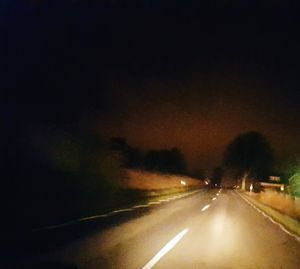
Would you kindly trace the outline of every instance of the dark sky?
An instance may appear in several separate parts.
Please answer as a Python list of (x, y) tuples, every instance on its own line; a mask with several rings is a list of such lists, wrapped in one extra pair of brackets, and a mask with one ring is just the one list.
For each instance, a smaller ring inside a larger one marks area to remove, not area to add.
[(34, 124), (54, 125), (63, 128), (70, 125), (106, 136), (125, 136), (130, 144), (145, 149), (177, 146), (184, 152), (191, 168), (200, 168), (212, 167), (220, 162), (226, 144), (240, 133), (253, 130), (262, 132), (267, 137), (279, 156), (300, 151), (300, 100), (299, 63), (300, 57), (299, 26), (299, 4), (295, 1), (188, 1), (145, 0), (127, 1), (39, 1), (1, 1), (1, 82), (4, 95), (1, 99), (1, 117), (5, 125), (14, 122), (25, 127)]

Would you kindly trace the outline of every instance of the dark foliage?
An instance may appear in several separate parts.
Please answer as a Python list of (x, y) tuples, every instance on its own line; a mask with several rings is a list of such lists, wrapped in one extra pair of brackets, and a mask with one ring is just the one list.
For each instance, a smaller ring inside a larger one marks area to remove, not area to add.
[(207, 178), (209, 173), (209, 171), (204, 169), (203, 169), (199, 168), (201, 169), (196, 169), (191, 172), (190, 175), (191, 177), (201, 179), (203, 180)]
[(272, 169), (274, 159), (273, 154), (271, 147), (264, 136), (257, 132), (247, 132), (249, 133), (242, 134), (235, 138), (227, 147), (224, 156), (224, 163), (225, 167), (235, 170), (237, 176), (243, 176), (244, 174), (248, 174), (248, 176), (257, 178), (262, 179), (267, 178)]
[(122, 156), (123, 164), (126, 168), (134, 168), (160, 172), (165, 173), (182, 174), (186, 174), (187, 170), (184, 156), (179, 149), (175, 148), (170, 149), (154, 150), (147, 151), (145, 155), (137, 148), (130, 146), (127, 142), (126, 138), (120, 137), (115, 137), (110, 140), (110, 150), (119, 154)]
[(130, 146), (127, 142), (126, 138), (120, 137), (112, 137), (110, 141), (110, 149), (115, 152), (119, 153), (122, 157), (123, 163), (124, 166), (128, 168), (142, 168), (144, 160), (144, 157), (141, 151), (137, 148)]
[(217, 167), (213, 169), (213, 171), (211, 179), (211, 185), (214, 186), (220, 186), (221, 183), (224, 175), (224, 171), (222, 167)]
[(156, 150), (152, 150), (147, 153), (145, 159), (145, 168), (148, 170), (159, 171), (165, 173), (181, 174), (185, 174), (187, 171), (184, 155), (180, 152), (180, 150), (176, 148), (171, 148), (173, 149)]

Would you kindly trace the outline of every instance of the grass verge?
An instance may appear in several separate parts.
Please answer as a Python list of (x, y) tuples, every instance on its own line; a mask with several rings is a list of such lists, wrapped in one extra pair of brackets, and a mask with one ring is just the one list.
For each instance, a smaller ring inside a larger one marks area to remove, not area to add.
[(299, 221), (292, 218), (266, 205), (265, 205), (246, 194), (244, 193), (240, 193), (243, 197), (253, 204), (258, 208), (268, 215), (275, 221), (283, 225), (288, 231), (297, 236), (300, 237), (300, 223)]

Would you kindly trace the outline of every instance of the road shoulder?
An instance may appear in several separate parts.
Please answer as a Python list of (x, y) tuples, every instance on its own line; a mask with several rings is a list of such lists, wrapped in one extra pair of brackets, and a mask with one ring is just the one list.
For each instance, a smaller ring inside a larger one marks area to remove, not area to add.
[(288, 216), (283, 214), (276, 210), (252, 198), (248, 195), (244, 193), (236, 191), (237, 194), (239, 195), (247, 202), (253, 207), (267, 218), (272, 222), (280, 226), (281, 229), (293, 237), (300, 243), (300, 222)]

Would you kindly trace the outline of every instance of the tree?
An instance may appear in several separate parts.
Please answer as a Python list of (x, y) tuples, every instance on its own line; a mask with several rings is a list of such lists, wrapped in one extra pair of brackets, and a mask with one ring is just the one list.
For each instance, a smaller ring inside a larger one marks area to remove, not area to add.
[(123, 159), (123, 163), (125, 167), (130, 168), (142, 168), (143, 164), (143, 155), (141, 151), (137, 148), (130, 146), (127, 142), (126, 138), (120, 137), (113, 137), (112, 139), (111, 137), (109, 144), (110, 150), (111, 150), (120, 154), (120, 155)]
[(281, 161), (279, 171), (280, 169), (281, 181), (285, 184), (289, 184), (288, 189), (289, 193), (294, 196), (300, 197), (300, 156), (299, 154), (295, 154)]
[(217, 167), (213, 169), (211, 181), (211, 185), (214, 186), (220, 186), (222, 179), (224, 175), (224, 171), (222, 167)]
[(293, 155), (286, 156), (281, 159), (277, 165), (277, 175), (278, 173), (281, 177), (281, 179), (282, 183), (287, 184), (290, 177), (291, 177), (296, 173), (300, 172), (300, 154), (291, 154)]
[(185, 174), (187, 170), (184, 156), (179, 149), (175, 148), (171, 148), (173, 149), (154, 150), (150, 150), (146, 155), (145, 160), (145, 168), (148, 170), (159, 171), (165, 173), (181, 174)]
[(240, 135), (233, 140), (227, 147), (224, 154), (224, 158), (223, 162), (225, 167), (234, 171), (237, 178), (242, 178), (242, 189), (245, 189), (246, 180), (249, 178), (264, 179), (268, 176), (272, 168), (273, 162), (274, 161), (273, 154), (271, 147), (264, 136), (258, 132), (249, 132)]
[(200, 168), (198, 168), (189, 173), (190, 176), (194, 178), (203, 180), (207, 178), (208, 178), (208, 170)]

